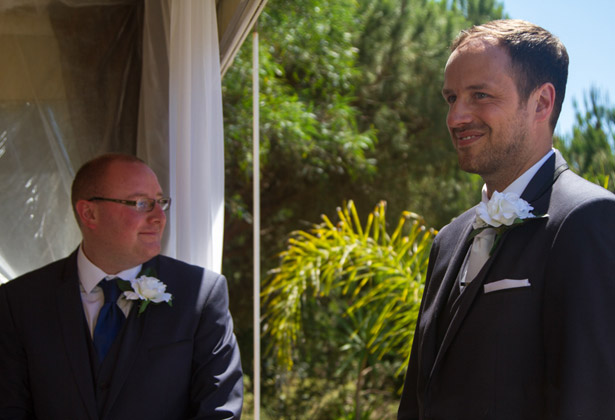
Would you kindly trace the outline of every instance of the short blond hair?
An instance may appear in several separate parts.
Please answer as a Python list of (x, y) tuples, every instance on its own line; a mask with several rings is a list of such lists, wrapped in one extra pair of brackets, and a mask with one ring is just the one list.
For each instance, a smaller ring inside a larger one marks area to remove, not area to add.
[(73, 181), (71, 189), (71, 201), (74, 213), (78, 223), (79, 219), (76, 208), (76, 203), (80, 200), (88, 200), (102, 194), (103, 183), (105, 179), (107, 170), (110, 165), (115, 162), (141, 163), (145, 165), (145, 162), (136, 156), (125, 154), (113, 153), (109, 153), (97, 157), (87, 162), (78, 170)]

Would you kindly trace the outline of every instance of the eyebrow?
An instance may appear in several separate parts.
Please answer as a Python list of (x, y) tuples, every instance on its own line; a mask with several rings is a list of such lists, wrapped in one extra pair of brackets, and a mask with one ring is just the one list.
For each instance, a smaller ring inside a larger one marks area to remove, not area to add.
[(482, 90), (490, 87), (489, 86), (489, 85), (485, 83), (481, 83), (483, 84), (477, 84), (468, 86), (464, 89), (471, 90)]
[[(479, 84), (475, 84), (467, 86), (466, 86), (461, 90), (471, 90), (471, 91), (488, 89), (489, 85), (486, 83), (483, 83)], [(445, 95), (454, 93), (454, 89), (443, 88), (442, 91), (442, 95)]]
[[(129, 194), (128, 199), (132, 199), (145, 198), (150, 198), (148, 194), (138, 192), (138, 193)], [(154, 198), (160, 198), (164, 197), (163, 193), (161, 192), (157, 192)]]

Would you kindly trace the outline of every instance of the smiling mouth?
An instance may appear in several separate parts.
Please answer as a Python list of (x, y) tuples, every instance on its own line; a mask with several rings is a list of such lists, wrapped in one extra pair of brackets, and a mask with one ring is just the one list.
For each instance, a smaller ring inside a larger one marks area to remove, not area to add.
[(469, 145), (480, 139), (483, 135), (478, 133), (476, 134), (470, 134), (458, 135), (456, 134), (455, 136), (457, 140), (457, 146), (462, 147)]

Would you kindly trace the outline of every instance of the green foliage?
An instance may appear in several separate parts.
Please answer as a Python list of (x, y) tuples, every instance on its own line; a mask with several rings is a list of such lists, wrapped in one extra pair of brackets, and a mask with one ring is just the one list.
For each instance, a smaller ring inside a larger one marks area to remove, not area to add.
[[(359, 112), (351, 104), (355, 89), (352, 81), (357, 73), (355, 62), (357, 52), (350, 35), (355, 29), (356, 4), (352, 1), (303, 0), (296, 2), (269, 2), (259, 20), (260, 40), (260, 120), (261, 204), (263, 267), (268, 270), (275, 261), (274, 257), (284, 245), (287, 233), (299, 227), (303, 220), (316, 220), (319, 214), (347, 197), (354, 185), (362, 185), (374, 170), (374, 163), (365, 155), (375, 144), (374, 130), (360, 130), (357, 123)], [(246, 42), (223, 80), (225, 139), (225, 166), (226, 198), (224, 272), (228, 276), (231, 290), (251, 290), (252, 274), (252, 109), (251, 42)], [(249, 292), (231, 295), (231, 309), (235, 318), (247, 320), (236, 324), (236, 331), (245, 358), (251, 359), (251, 296)]]
[[(358, 128), (359, 111), (351, 104), (355, 89), (353, 81), (358, 71), (355, 64), (357, 50), (352, 44), (352, 34), (355, 29), (356, 5), (354, 1), (303, 0), (296, 2), (269, 2), (260, 19), (260, 134), (262, 246), (264, 261), (270, 261), (283, 246), (287, 233), (299, 227), (302, 220), (315, 220), (327, 207), (333, 197), (339, 198), (333, 203), (339, 203), (355, 184), (362, 185), (374, 170), (374, 163), (365, 155), (375, 144), (374, 130)], [(251, 42), (243, 46), (223, 81), (225, 140), (225, 162), (226, 200), (224, 268), (231, 285), (251, 283), (252, 187), (252, 111)], [(241, 318), (251, 319), (251, 295), (244, 293), (233, 297), (231, 310)], [(238, 339), (249, 344), (249, 326), (244, 334), (243, 325), (238, 325)], [(249, 345), (244, 345), (244, 354), (249, 355)]]
[[(262, 270), (275, 268), (279, 251), (285, 247), (288, 232), (310, 228), (310, 222), (340, 203), (352, 198), (360, 215), (369, 213), (372, 203), (385, 200), (389, 214), (400, 214), (409, 208), (425, 217), (425, 225), (439, 227), (480, 199), (480, 178), (461, 172), (445, 124), (447, 107), (440, 93), (449, 44), (458, 32), (478, 20), (501, 17), (501, 6), (490, 0), (313, 0), (281, 1), (270, 0), (259, 20), (261, 227)], [(408, 352), (411, 327), (400, 331), (388, 330), (377, 316), (393, 303), (373, 297), (377, 312), (352, 311), (348, 301), (353, 296), (332, 288), (329, 295), (301, 301), (302, 330), (297, 332), (297, 353), (285, 355), (295, 362), (291, 371), (281, 372), (274, 356), (263, 359), (263, 401), (273, 418), (296, 418), (318, 402), (324, 404), (325, 384), (339, 384), (338, 407), (334, 407), (331, 395), (316, 418), (344, 418), (358, 396), (347, 393), (349, 383), (361, 392), (362, 415), (371, 410), (374, 418), (389, 418), (378, 410), (395, 395), (379, 396), (378, 389), (398, 389), (405, 356), (382, 351), (384, 343), (396, 343)], [(230, 282), (231, 307), (247, 376), (251, 375), (252, 327), (252, 108), (251, 42), (246, 42), (223, 79), (226, 203), (223, 271)], [(376, 292), (361, 286), (355, 300)], [(279, 382), (286, 383), (287, 394), (280, 390)], [(332, 319), (328, 314), (337, 312), (346, 314)], [(380, 376), (365, 373), (379, 370)], [(384, 283), (379, 290), (386, 297)], [(356, 387), (357, 380), (367, 381)]]
[[(381, 202), (368, 217), (365, 226), (361, 225), (355, 205), (352, 201), (337, 211), (339, 222), (334, 225), (327, 216), (322, 216), (324, 222), (308, 231), (297, 231), (292, 234), (286, 250), (282, 252), (279, 267), (273, 270), (263, 291), (265, 307), (264, 331), (269, 350), (275, 353), (279, 365), (291, 369), (296, 360), (304, 361), (307, 353), (320, 353), (320, 357), (329, 357), (328, 367), (335, 375), (325, 375), (331, 381), (345, 383), (355, 379), (356, 403), (360, 409), (360, 394), (366, 381), (367, 372), (374, 371), (382, 361), (397, 361), (396, 375), (401, 375), (408, 358), (418, 311), (431, 243), (435, 232), (426, 228), (421, 217), (411, 212), (403, 212), (392, 234), (387, 233), (385, 203)], [(395, 395), (395, 385), (388, 384), (390, 395)], [(324, 332), (327, 337), (316, 337)]]
[[(356, 202), (373, 202), (374, 197), (386, 200), (393, 212), (411, 209), (423, 215), (431, 226), (442, 226), (462, 210), (479, 200), (476, 178), (464, 173), (458, 168), (456, 152), (451, 144), (445, 121), (448, 108), (442, 98), (443, 70), (449, 54), (449, 45), (458, 32), (471, 24), (462, 12), (469, 7), (487, 15), (487, 10), (476, 1), (466, 2), (451, 2), (450, 10), (445, 1), (422, 1), (361, 1), (364, 29), (357, 35), (358, 63), (361, 70), (356, 105), (361, 111), (360, 128), (373, 127), (378, 135), (377, 147), (368, 153), (376, 163), (377, 171), (371, 182), (365, 184), (361, 194), (354, 195)], [(501, 18), (501, 6), (499, 10), (491, 10), (490, 18)]]
[(473, 25), (479, 25), (495, 18), (503, 17), (503, 5), (499, 2), (495, 0), (458, 0), (457, 2), (453, 2), (453, 8), (459, 7), (460, 10), (467, 19), (467, 21)]
[[(429, 225), (440, 227), (479, 198), (476, 178), (461, 172), (445, 126), (446, 105), (440, 93), (449, 44), (458, 31), (470, 24), (465, 12), (492, 18), (501, 17), (501, 7), (490, 10), (486, 1), (366, 0), (302, 0), (293, 2), (270, 1), (259, 19), (260, 43), (260, 110), (261, 214), (264, 223), (262, 241), (268, 259), (280, 248), (287, 233), (342, 201), (353, 197), (360, 211), (369, 211), (369, 203), (385, 199), (393, 212), (411, 209), (424, 215)], [(252, 184), (251, 43), (246, 42), (223, 80), (227, 201), (225, 257), (226, 272), (237, 275), (237, 281), (242, 281), (250, 252)]]
[[(284, 175), (304, 180), (319, 180), (327, 177), (329, 173), (346, 174), (369, 170), (370, 164), (364, 158), (365, 151), (373, 147), (374, 137), (370, 130), (359, 131), (356, 124), (357, 111), (348, 104), (354, 93), (353, 79), (358, 71), (355, 66), (356, 48), (352, 47), (350, 32), (353, 26), (353, 1), (312, 1), (286, 3), (281, 7), (268, 7), (261, 16), (260, 73), (261, 87), (261, 158), (264, 182), (268, 182), (270, 169), (276, 176), (285, 170)], [(225, 119), (227, 142), (231, 142), (230, 157), (245, 164), (240, 166), (244, 177), (250, 175), (249, 168), (251, 152), (251, 49), (244, 46), (224, 81)], [(333, 12), (337, 18), (333, 21), (328, 18)]]
[(562, 139), (556, 138), (555, 145), (562, 153), (569, 163), (573, 170), (585, 178), (615, 193), (615, 107), (609, 104), (608, 97), (602, 96), (597, 88), (591, 88), (584, 100), (584, 111), (580, 110), (576, 101), (574, 103), (576, 114), (576, 121), (571, 137)]

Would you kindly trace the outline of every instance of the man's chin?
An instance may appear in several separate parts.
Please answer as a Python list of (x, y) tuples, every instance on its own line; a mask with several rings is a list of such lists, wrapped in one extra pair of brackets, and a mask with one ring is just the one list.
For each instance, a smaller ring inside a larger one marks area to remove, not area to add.
[(479, 166), (473, 160), (466, 157), (461, 158), (463, 157), (460, 155), (458, 155), (458, 162), (460, 169), (466, 172), (474, 174), (479, 174), (480, 170), (479, 171)]
[(147, 261), (160, 254), (161, 250), (161, 246), (159, 241), (158, 243), (153, 243), (145, 245), (140, 253), (144, 262)]

